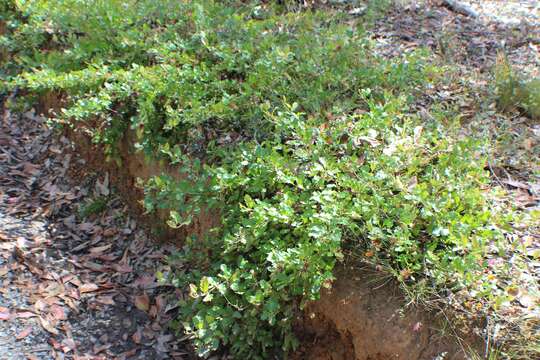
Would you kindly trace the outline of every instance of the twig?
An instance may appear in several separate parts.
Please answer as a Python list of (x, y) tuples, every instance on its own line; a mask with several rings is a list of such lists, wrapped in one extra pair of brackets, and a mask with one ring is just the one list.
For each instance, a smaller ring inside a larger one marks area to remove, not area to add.
[(388, 279), (382, 283), (383, 284), (377, 286), (374, 288), (371, 289), (373, 290), (377, 290), (383, 287), (389, 283), (389, 282), (393, 280), (392, 277), (388, 277)]
[(487, 320), (486, 329), (487, 337), (485, 349), (484, 354), (487, 358), (488, 353), (489, 355), (490, 343), (491, 332), (490, 329), (490, 318), (491, 317), (487, 316)]
[(491, 172), (499, 184), (499, 185), (503, 187), (505, 186), (503, 182), (501, 180), (497, 175), (491, 165), (491, 163), (489, 159), (489, 154), (487, 160), (488, 166)]

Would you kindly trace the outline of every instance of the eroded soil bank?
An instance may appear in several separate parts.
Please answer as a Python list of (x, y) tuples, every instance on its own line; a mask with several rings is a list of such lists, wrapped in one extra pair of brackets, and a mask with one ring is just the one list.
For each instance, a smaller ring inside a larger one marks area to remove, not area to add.
[[(360, 269), (358, 265), (350, 264), (336, 271), (337, 278), (331, 290), (323, 291), (320, 300), (311, 304), (306, 308), (298, 322), (297, 334), (302, 340), (301, 348), (291, 357), (296, 360), (306, 359), (325, 360), (373, 360), (394, 359), (421, 360), (436, 359), (466, 359), (466, 351), (479, 348), (480, 340), (470, 333), (465, 341), (464, 335), (453, 332), (444, 333), (441, 329), (447, 325), (443, 315), (435, 315), (425, 309), (408, 306), (403, 294), (396, 284), (384, 273), (366, 269)], [(218, 215), (205, 213), (186, 229), (174, 230), (166, 226), (167, 213), (143, 214), (140, 201), (143, 197), (142, 191), (137, 185), (137, 179), (146, 179), (161, 173), (178, 176), (175, 168), (163, 166), (159, 162), (144, 158), (133, 146), (134, 140), (130, 135), (122, 140), (117, 162), (106, 162), (99, 148), (80, 132), (68, 130), (66, 134), (76, 147), (76, 152), (85, 158), (87, 164), (97, 171), (109, 173), (112, 184), (116, 187), (133, 214), (163, 243), (182, 244), (185, 237), (191, 234), (202, 234), (220, 223)], [(47, 102), (41, 105), (42, 109), (52, 106), (49, 98)]]
[(304, 332), (311, 337), (310, 341), (306, 340), (297, 359), (343, 360), (347, 359), (368, 360), (407, 359), (467, 359), (471, 350), (479, 347), (478, 338), (471, 334), (452, 332), (443, 314), (430, 313), (421, 307), (408, 306), (401, 290), (386, 276), (380, 272), (368, 269), (361, 269), (353, 265), (345, 265), (336, 270), (337, 279), (331, 290), (323, 291), (320, 300), (309, 305), (304, 314)]
[[(2, 353), (0, 359), (144, 359), (185, 359), (193, 357), (181, 338), (170, 332), (166, 325), (175, 312), (175, 300), (183, 294), (159, 286), (154, 276), (155, 271), (168, 271), (163, 259), (172, 249), (166, 246), (153, 247), (148, 236), (140, 229), (135, 218), (142, 218), (139, 201), (142, 195), (135, 185), (137, 177), (147, 177), (163, 171), (174, 172), (144, 159), (134, 152), (128, 140), (122, 146), (120, 167), (105, 162), (100, 151), (79, 133), (67, 132), (78, 151), (73, 150), (67, 138), (57, 137), (45, 126), (44, 119), (31, 113), (13, 114), (5, 110), (0, 141), (3, 177), (0, 186), (0, 267), (3, 285), (1, 305), (3, 316), (0, 329)], [(451, 360), (464, 358), (461, 346), (451, 337), (438, 331), (440, 320), (419, 309), (405, 308), (404, 297), (394, 284), (377, 272), (359, 271), (356, 266), (340, 268), (332, 291), (324, 292), (320, 301), (310, 304), (296, 328), (303, 344), (292, 359), (340, 360), (395, 359), (432, 359), (444, 353), (452, 354)], [(195, 227), (186, 232), (161, 232), (161, 239), (179, 244), (189, 231), (205, 231), (218, 219), (209, 216), (200, 220)], [(102, 210), (86, 217), (81, 216), (81, 206), (105, 195), (108, 203)], [(162, 224), (157, 228), (165, 228), (164, 216), (146, 217), (147, 224)], [(122, 199), (116, 197), (113, 188), (117, 189)], [(124, 215), (129, 208), (134, 217)]]

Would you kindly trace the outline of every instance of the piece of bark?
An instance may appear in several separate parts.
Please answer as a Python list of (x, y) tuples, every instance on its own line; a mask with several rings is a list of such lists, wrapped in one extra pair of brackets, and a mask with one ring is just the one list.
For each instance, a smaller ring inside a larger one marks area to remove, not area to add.
[(477, 18), (479, 15), (476, 11), (469, 6), (465, 4), (463, 4), (457, 0), (443, 0), (443, 4), (447, 7), (453, 11), (461, 14), (467, 16), (474, 18)]

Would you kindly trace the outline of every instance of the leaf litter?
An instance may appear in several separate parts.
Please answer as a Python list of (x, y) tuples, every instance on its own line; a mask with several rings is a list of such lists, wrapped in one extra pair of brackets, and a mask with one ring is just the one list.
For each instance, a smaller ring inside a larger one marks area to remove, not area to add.
[[(172, 335), (167, 325), (175, 311), (168, 311), (176, 303), (172, 290), (157, 283), (153, 274), (165, 268), (164, 259), (172, 249), (162, 245), (158, 249), (134, 220), (126, 214), (126, 209), (111, 187), (109, 175), (85, 173), (84, 162), (71, 154), (68, 140), (53, 133), (44, 120), (32, 111), (24, 113), (12, 113), (3, 106), (4, 113), (0, 125), (0, 292), (0, 359), (193, 359), (184, 338)], [(90, 203), (97, 198), (107, 198), (103, 211), (81, 217), (81, 204)], [(78, 172), (85, 175), (76, 177), (70, 176)]]

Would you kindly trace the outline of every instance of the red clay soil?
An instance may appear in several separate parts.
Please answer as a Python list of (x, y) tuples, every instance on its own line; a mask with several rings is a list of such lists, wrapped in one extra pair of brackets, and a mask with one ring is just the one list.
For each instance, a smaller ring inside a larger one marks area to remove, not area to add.
[(303, 333), (309, 335), (304, 338), (303, 345), (294, 359), (335, 360), (385, 360), (389, 359), (420, 360), (430, 360), (435, 359), (455, 360), (467, 358), (462, 347), (469, 347), (473, 343), (478, 344), (478, 339), (471, 337), (459, 345), (454, 336), (441, 333), (442, 319), (420, 308), (406, 307), (404, 295), (395, 284), (379, 272), (345, 265), (336, 271), (336, 280), (331, 290), (323, 291), (320, 300), (309, 305), (304, 313)]

